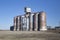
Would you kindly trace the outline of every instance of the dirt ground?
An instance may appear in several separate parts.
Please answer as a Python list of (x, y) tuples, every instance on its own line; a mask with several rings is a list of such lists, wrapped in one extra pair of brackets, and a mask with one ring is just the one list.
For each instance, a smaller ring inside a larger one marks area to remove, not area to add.
[(0, 40), (60, 40), (60, 34), (58, 33), (47, 32), (35, 31), (0, 31)]

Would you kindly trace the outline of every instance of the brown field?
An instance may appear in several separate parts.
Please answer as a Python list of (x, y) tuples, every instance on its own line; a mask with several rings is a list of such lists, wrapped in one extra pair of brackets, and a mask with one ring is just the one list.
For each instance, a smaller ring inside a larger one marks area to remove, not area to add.
[(58, 33), (47, 32), (35, 31), (0, 31), (0, 40), (60, 40), (60, 34)]

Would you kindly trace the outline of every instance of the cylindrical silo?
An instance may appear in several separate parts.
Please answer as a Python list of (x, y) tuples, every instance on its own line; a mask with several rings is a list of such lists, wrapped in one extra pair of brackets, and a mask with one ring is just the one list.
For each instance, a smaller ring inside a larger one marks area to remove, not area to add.
[(28, 25), (29, 29), (28, 28), (29, 31), (32, 30), (31, 27), (31, 13), (30, 12), (26, 12), (26, 17), (27, 17), (29, 21), (28, 23), (29, 27)]
[(47, 30), (46, 23), (46, 13), (42, 11), (42, 13), (41, 11), (38, 15), (38, 30), (44, 30), (42, 31)]
[(21, 31), (22, 30), (21, 21), (21, 16), (19, 16), (19, 21), (20, 19), (19, 24), (19, 30)]
[(16, 32), (18, 28), (18, 15), (16, 18)]
[(17, 26), (18, 21), (17, 17), (18, 16), (14, 17), (14, 31), (18, 31), (17, 30), (18, 24)]
[(18, 18), (18, 23), (17, 26), (18, 24), (17, 31), (21, 30), (21, 16), (16, 17)]
[(34, 30), (33, 29), (33, 15), (35, 15), (31, 13), (29, 16), (29, 23), (30, 31)]
[(23, 30), (24, 23), (23, 19), (24, 21), (24, 16), (21, 16), (21, 24), (22, 28), (21, 29)]
[(29, 30), (32, 31), (32, 24), (31, 20), (32, 22), (31, 17), (31, 8), (27, 7), (23, 8), (26, 10), (24, 10), (29, 19)]
[(14, 17), (14, 31), (16, 31), (16, 17)]
[(20, 20), (19, 22), (19, 16), (17, 16), (18, 24), (17, 22), (18, 27), (17, 25), (17, 31), (19, 31), (19, 24)]
[(26, 17), (24, 15), (23, 17), (22, 15), (21, 20), (22, 31), (26, 31), (27, 29), (26, 23), (27, 25), (26, 21)]
[(38, 13), (34, 13), (33, 18), (33, 31), (37, 31), (38, 27)]
[(26, 21), (27, 31), (29, 30), (29, 18), (26, 18)]
[(27, 32), (29, 29), (29, 14), (25, 14), (26, 20)]

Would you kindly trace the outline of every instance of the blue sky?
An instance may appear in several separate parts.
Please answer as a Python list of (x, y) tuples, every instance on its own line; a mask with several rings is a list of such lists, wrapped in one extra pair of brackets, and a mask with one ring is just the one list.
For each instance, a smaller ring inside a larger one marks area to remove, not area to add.
[(28, 6), (29, 7), (32, 9), (32, 12), (45, 11), (47, 16), (47, 25), (54, 27), (55, 26), (59, 25), (60, 17), (60, 0), (0, 0), (0, 29), (9, 29), (12, 24), (13, 26), (13, 17), (19, 15), (23, 15), (24, 13), (24, 7)]

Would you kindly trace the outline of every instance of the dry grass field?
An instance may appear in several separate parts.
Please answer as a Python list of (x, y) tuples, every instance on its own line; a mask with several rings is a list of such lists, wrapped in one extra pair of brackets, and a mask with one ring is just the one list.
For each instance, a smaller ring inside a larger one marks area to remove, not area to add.
[(0, 31), (0, 40), (60, 40), (60, 34), (58, 33), (47, 32), (35, 31)]

